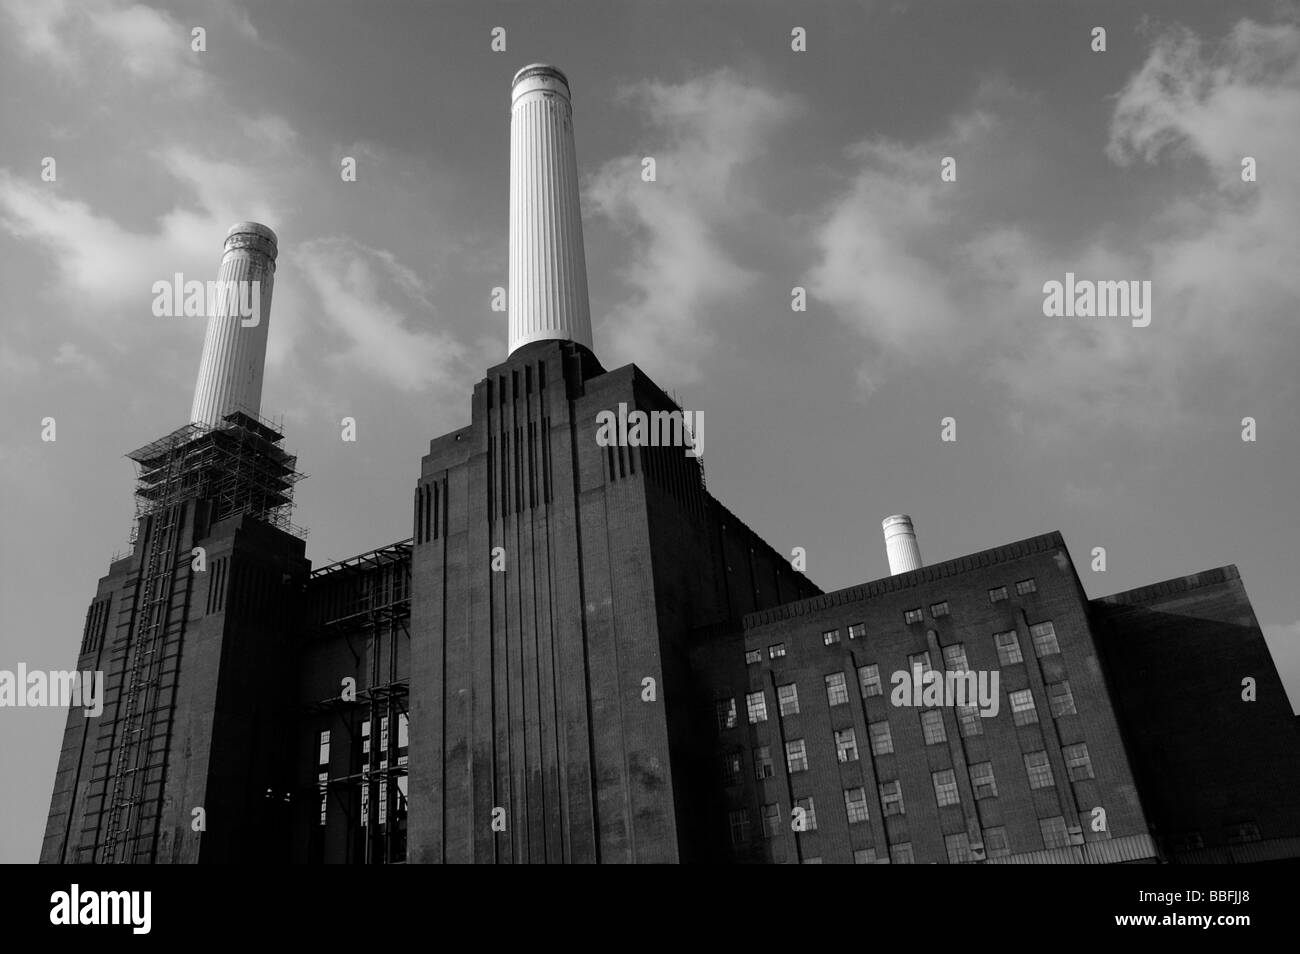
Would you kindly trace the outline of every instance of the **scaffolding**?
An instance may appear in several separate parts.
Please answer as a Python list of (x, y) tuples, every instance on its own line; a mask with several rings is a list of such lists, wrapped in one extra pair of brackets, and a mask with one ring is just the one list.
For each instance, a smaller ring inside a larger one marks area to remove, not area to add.
[[(348, 820), (349, 859), (368, 864), (405, 862), (405, 779), (408, 773), (406, 750), (401, 744), (400, 730), (409, 716), (409, 676), (399, 664), (399, 642), (409, 649), (411, 538), (314, 570), (309, 585), (309, 640), (342, 640), (348, 647), (363, 677), (353, 699), (336, 697), (303, 705), (303, 717), (317, 721), (325, 715), (333, 725), (342, 724), (351, 742), (349, 751), (358, 753), (341, 776), (323, 773), (317, 782), (317, 795), (341, 807)], [(360, 841), (354, 856), (352, 850), (354, 841)]]

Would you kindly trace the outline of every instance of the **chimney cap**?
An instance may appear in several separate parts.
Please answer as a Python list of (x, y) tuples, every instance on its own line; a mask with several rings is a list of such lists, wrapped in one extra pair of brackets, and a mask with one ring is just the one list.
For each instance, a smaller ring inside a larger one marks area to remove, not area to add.
[(228, 230), (224, 245), (227, 251), (244, 247), (256, 248), (268, 255), (273, 263), (278, 253), (278, 239), (275, 232), (267, 226), (253, 221), (238, 222)]
[(512, 82), (512, 88), (517, 85), (523, 80), (533, 76), (548, 76), (559, 80), (568, 90), (569, 86), (568, 80), (563, 72), (553, 65), (541, 63), (533, 63), (522, 68), (516, 73)]
[(882, 528), (887, 529), (892, 526), (900, 524), (912, 525), (912, 520), (910, 516), (905, 514), (896, 514), (885, 518), (882, 522)]

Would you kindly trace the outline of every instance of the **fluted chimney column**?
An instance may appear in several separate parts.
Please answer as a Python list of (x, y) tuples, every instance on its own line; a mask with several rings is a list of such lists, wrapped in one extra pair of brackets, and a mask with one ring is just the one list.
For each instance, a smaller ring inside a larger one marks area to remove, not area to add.
[[(253, 222), (235, 224), (228, 232), (218, 278), (222, 292), (214, 297), (214, 307), (209, 316), (191, 413), (191, 422), (208, 425), (218, 424), (226, 414), (238, 410), (255, 416), (259, 414), (277, 248), (277, 237), (269, 227)], [(259, 282), (256, 295), (251, 287), (242, 283)], [(243, 311), (253, 311), (254, 300), (256, 322)]]
[(510, 353), (530, 342), (547, 339), (570, 339), (592, 348), (591, 326), (569, 85), (563, 73), (553, 66), (534, 64), (521, 69), (515, 76), (512, 89), (508, 315)]
[(893, 515), (882, 521), (891, 576), (921, 568), (922, 564), (917, 539), (911, 518), (906, 515)]

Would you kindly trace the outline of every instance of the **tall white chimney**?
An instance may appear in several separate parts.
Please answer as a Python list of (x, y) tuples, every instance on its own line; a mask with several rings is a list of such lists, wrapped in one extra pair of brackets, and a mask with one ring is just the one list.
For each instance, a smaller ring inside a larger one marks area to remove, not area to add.
[[(218, 279), (222, 292), (215, 296), (214, 307), (209, 316), (190, 418), (193, 423), (216, 425), (230, 412), (239, 410), (254, 416), (259, 414), (276, 257), (278, 249), (276, 234), (269, 228), (254, 221), (235, 224), (227, 233)], [(255, 296), (253, 287), (250, 282), (260, 283)]]
[(565, 74), (551, 65), (533, 64), (518, 71), (512, 85), (508, 308), (510, 353), (530, 342), (548, 339), (570, 339), (592, 349), (591, 325), (580, 209), (570, 90)]
[(891, 575), (896, 575), (921, 568), (922, 564), (915, 532), (910, 515), (893, 515), (882, 521), (887, 552)]

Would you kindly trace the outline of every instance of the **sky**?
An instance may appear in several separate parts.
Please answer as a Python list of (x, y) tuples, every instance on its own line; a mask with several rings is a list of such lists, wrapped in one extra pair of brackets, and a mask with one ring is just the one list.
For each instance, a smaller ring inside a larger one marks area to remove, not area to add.
[[(152, 285), (174, 275), (215, 280), (227, 227), (251, 218), (277, 230), (279, 247), (262, 414), (280, 419), (303, 472), (295, 514), (317, 567), (409, 536), (412, 492), (429, 439), (468, 423), (472, 385), (506, 353), (506, 314), (490, 309), (493, 288), (507, 285), (509, 81), (528, 62), (554, 62), (571, 80), (596, 354), (609, 370), (633, 362), (708, 423), (704, 457), (709, 490), (781, 552), (804, 547), (809, 577), (826, 591), (889, 575), (879, 521), (896, 512), (913, 516), (923, 557), (933, 563), (1059, 529), (1091, 597), (1236, 563), (1295, 708), (1300, 707), (1300, 503), (1300, 374), (1300, 9), (1276, 2), (1082, 3), (475, 3), (0, 0), (0, 669), (65, 669), (74, 666), (88, 604), (113, 554), (127, 551), (134, 469), (124, 454), (186, 423), (204, 334), (202, 319), (154, 317)], [(66, 713), (56, 709), (2, 709), (0, 724), (0, 861), (32, 861), (38, 855)], [(1045, 316), (1043, 285), (1077, 278), (1151, 282), (1151, 321)], [(356, 442), (341, 440), (342, 417), (356, 418)], [(357, 181), (342, 181), (343, 157), (356, 159)], [(1089, 569), (1096, 546), (1106, 548), (1106, 571)], [(643, 158), (655, 158), (656, 181), (642, 181)], [(1242, 158), (1255, 159), (1256, 181), (1243, 182)], [(792, 310), (794, 288), (806, 289), (807, 310)], [(493, 28), (505, 28), (505, 51), (492, 50)], [(806, 30), (806, 50), (791, 49), (794, 28)]]

